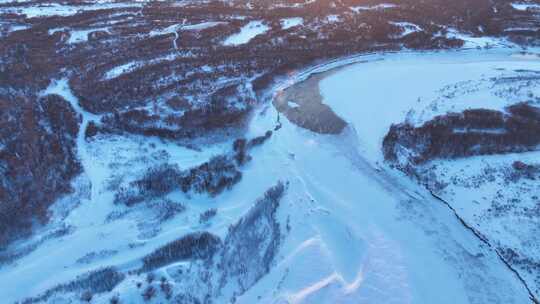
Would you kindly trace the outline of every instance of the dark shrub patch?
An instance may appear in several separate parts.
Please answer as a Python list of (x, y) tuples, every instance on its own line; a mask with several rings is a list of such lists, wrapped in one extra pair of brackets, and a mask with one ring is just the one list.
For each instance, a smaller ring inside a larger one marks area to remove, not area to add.
[(156, 292), (155, 288), (152, 286), (148, 286), (144, 291), (142, 295), (142, 296), (145, 301), (149, 301), (150, 300), (155, 296)]
[(207, 232), (203, 232), (201, 233), (197, 233), (189, 234), (162, 247), (155, 250), (155, 251), (143, 258), (143, 266), (141, 270), (145, 272), (150, 271), (177, 261), (192, 259), (204, 259), (213, 255), (221, 245), (221, 241), (218, 237)]
[(148, 169), (142, 178), (132, 183), (144, 196), (158, 196), (169, 193), (178, 187), (181, 177), (181, 171), (177, 165), (166, 164)]
[(216, 208), (212, 208), (212, 209), (207, 210), (204, 212), (200, 214), (199, 223), (203, 223), (208, 222), (211, 218), (215, 217), (217, 213), (217, 209)]
[(248, 144), (249, 149), (250, 148), (261, 145), (265, 142), (272, 136), (273, 132), (269, 130), (262, 136), (256, 137), (250, 140)]
[(230, 189), (232, 186), (240, 181), (242, 175), (236, 166), (232, 158), (225, 156), (216, 156), (199, 166), (182, 173), (182, 177), (180, 179), (180, 186), (183, 192), (194, 191), (198, 193), (208, 193), (212, 196), (216, 196), (226, 189)]
[(404, 156), (413, 164), (423, 163), (436, 158), (454, 158), (478, 155), (519, 152), (535, 150), (540, 143), (540, 109), (525, 103), (520, 103), (507, 108), (508, 114), (497, 111), (481, 109), (475, 110), (467, 110), (462, 113), (451, 113), (437, 117), (421, 126), (416, 128), (406, 123), (392, 126), (383, 141), (383, 152), (386, 159), (393, 162), (398, 161), (399, 154), (406, 150), (408, 154)]
[(31, 96), (4, 95), (0, 94), (0, 148), (0, 202), (0, 251), (9, 242), (21, 236), (28, 234), (35, 223), (46, 223), (48, 219), (48, 208), (58, 197), (71, 191), (70, 180), (81, 172), (81, 167), (76, 156), (75, 141), (79, 129), (80, 119), (69, 103), (59, 96), (53, 95), (38, 99)]
[(78, 277), (74, 280), (65, 284), (59, 285), (48, 290), (38, 297), (25, 299), (25, 300), (21, 302), (27, 304), (45, 302), (56, 293), (61, 292), (81, 292), (81, 300), (88, 302), (90, 302), (94, 294), (98, 294), (112, 291), (118, 284), (124, 280), (125, 275), (116, 270), (114, 267), (108, 267), (93, 271)]
[(85, 138), (88, 139), (93, 137), (97, 135), (99, 131), (99, 129), (95, 122), (94, 121), (90, 121), (87, 126), (87, 127), (85, 131)]

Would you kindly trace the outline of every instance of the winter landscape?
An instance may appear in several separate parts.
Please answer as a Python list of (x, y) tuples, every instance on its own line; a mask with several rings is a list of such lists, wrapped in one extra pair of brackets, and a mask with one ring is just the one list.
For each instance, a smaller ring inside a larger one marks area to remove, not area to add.
[(189, 303), (540, 303), (540, 0), (214, 0), (138, 1), (109, 0), (0, 0), (0, 303)]

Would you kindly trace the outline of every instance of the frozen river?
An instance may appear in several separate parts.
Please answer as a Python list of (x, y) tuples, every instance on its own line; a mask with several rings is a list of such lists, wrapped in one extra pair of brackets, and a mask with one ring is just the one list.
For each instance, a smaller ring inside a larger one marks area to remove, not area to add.
[[(381, 151), (382, 141), (391, 124), (407, 121), (418, 124), (449, 111), (458, 112), (470, 108), (501, 109), (507, 105), (521, 101), (530, 93), (518, 90), (511, 93), (501, 80), (540, 71), (540, 60), (535, 56), (516, 54), (514, 50), (474, 50), (454, 52), (384, 54), (371, 55), (342, 62), (348, 64), (342, 68), (338, 62), (320, 66), (289, 81), (291, 86), (281, 86), (276, 96), (285, 107), (283, 112), (292, 111), (308, 117), (322, 108), (312, 108), (309, 102), (322, 102), (349, 125), (338, 135), (318, 134), (299, 127), (282, 117), (283, 126), (260, 154), (267, 166), (259, 170), (290, 181), (288, 198), (292, 209), (283, 212), (290, 216), (292, 236), (286, 240), (282, 253), (285, 257), (263, 282), (273, 284), (287, 268), (282, 296), (291, 302), (322, 303), (525, 303), (530, 301), (527, 288), (490, 247), (484, 243), (461, 223), (449, 208), (435, 199), (424, 189), (396, 171), (384, 165)], [(262, 118), (254, 119), (255, 129)]]

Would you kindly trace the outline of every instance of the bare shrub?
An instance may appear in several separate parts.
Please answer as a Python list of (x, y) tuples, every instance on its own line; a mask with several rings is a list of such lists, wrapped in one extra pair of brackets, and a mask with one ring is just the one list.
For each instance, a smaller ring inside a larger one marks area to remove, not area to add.
[(215, 208), (211, 208), (200, 214), (199, 221), (199, 223), (203, 223), (208, 222), (211, 218), (215, 217), (217, 213), (217, 209)]
[(151, 285), (147, 287), (142, 294), (142, 296), (145, 301), (149, 301), (150, 300), (154, 297), (156, 293), (156, 289), (152, 286)]
[(208, 193), (212, 196), (216, 196), (226, 189), (230, 189), (232, 186), (240, 181), (242, 174), (237, 168), (232, 158), (223, 155), (212, 157), (209, 161), (197, 167), (191, 169), (183, 173), (180, 181), (180, 185), (183, 192), (194, 191), (198, 193)]
[(165, 299), (170, 300), (172, 297), (173, 293), (172, 286), (167, 280), (165, 277), (162, 277), (160, 283), (160, 289), (164, 295), (165, 297)]
[(176, 261), (180, 261), (190, 259), (203, 259), (213, 255), (216, 250), (220, 247), (221, 241), (218, 237), (207, 232), (189, 234), (181, 238), (167, 244), (157, 249), (153, 252), (143, 258), (143, 267), (140, 269), (145, 272), (153, 270)]

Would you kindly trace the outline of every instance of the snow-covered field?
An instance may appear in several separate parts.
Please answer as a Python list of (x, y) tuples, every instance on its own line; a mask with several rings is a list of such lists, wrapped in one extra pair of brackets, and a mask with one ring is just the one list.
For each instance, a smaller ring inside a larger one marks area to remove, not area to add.
[(240, 32), (232, 35), (224, 40), (223, 44), (227, 46), (232, 46), (239, 45), (247, 43), (252, 39), (257, 36), (264, 33), (270, 29), (270, 27), (266, 25), (261, 21), (252, 21), (247, 24), (241, 28)]
[[(433, 198), (428, 191), (401, 173), (384, 165), (381, 152), (381, 142), (391, 124), (407, 121), (419, 124), (439, 114), (477, 107), (499, 109), (527, 97), (540, 95), (538, 84), (521, 86), (517, 92), (496, 80), (540, 72), (540, 60), (534, 56), (521, 56), (511, 49), (493, 49), (426, 53), (379, 54), (338, 61), (298, 74), (296, 78), (285, 80), (282, 86), (292, 85), (315, 72), (357, 61), (361, 62), (340, 68), (319, 83), (324, 102), (350, 124), (341, 135), (320, 135), (298, 127), (281, 117), (281, 126), (267, 142), (251, 151), (253, 159), (242, 169), (243, 179), (230, 190), (216, 197), (184, 194), (177, 190), (167, 197), (186, 206), (186, 210), (165, 222), (158, 222), (151, 205), (144, 204), (131, 208), (113, 204), (114, 190), (130, 182), (150, 166), (166, 163), (177, 164), (183, 169), (195, 166), (230, 149), (231, 142), (218, 142), (197, 147), (187, 147), (152, 138), (121, 135), (100, 136), (88, 142), (84, 138), (85, 125), (97, 119), (80, 109), (65, 80), (54, 82), (44, 94), (54, 93), (63, 95), (83, 117), (83, 127), (78, 139), (78, 150), (85, 172), (76, 182), (77, 193), (62, 199), (53, 209), (59, 220), (50, 224), (48, 230), (17, 246), (24, 249), (38, 243), (36, 248), (13, 263), (0, 267), (1, 299), (8, 303), (41, 293), (80, 274), (106, 266), (115, 266), (128, 276), (112, 293), (95, 295), (92, 302), (108, 303), (112, 295), (118, 294), (122, 303), (138, 303), (144, 301), (137, 283), (146, 284), (145, 278), (129, 272), (141, 267), (141, 258), (168, 242), (195, 231), (208, 231), (224, 239), (230, 232), (230, 225), (238, 221), (264, 192), (279, 181), (287, 183), (286, 191), (277, 212), (277, 220), (282, 231), (279, 250), (267, 274), (246, 290), (236, 281), (212, 295), (215, 303), (228, 303), (234, 298), (237, 303), (528, 303), (530, 295), (524, 285), (495, 252), (462, 224), (447, 206)], [(203, 300), (210, 287), (195, 289), (197, 278), (179, 278), (170, 274), (179, 267), (196, 268), (201, 266), (190, 260), (156, 269), (156, 274), (168, 277), (174, 289)], [(268, 104), (256, 111), (245, 136), (252, 139), (276, 127), (278, 113)], [(262, 23), (230, 42), (233, 46), (253, 37), (254, 33), (266, 30)], [(217, 208), (217, 215), (206, 223), (199, 222), (199, 214), (210, 208)], [(47, 233), (66, 225), (69, 232), (59, 237), (46, 238)], [(60, 294), (48, 299), (62, 302), (62, 298), (80, 300), (79, 294)], [(468, 192), (456, 192), (455, 201), (463, 200)], [(149, 302), (164, 303), (163, 295), (158, 295)]]

